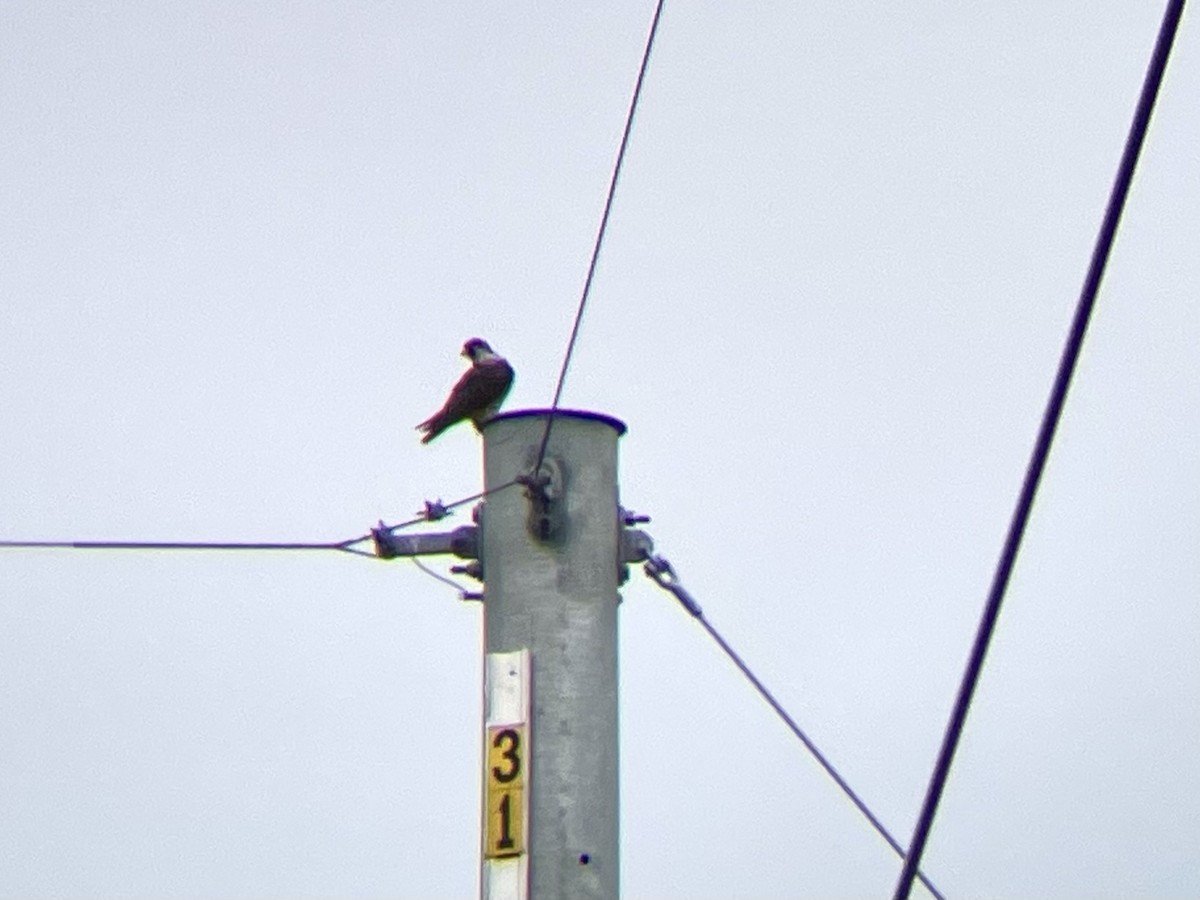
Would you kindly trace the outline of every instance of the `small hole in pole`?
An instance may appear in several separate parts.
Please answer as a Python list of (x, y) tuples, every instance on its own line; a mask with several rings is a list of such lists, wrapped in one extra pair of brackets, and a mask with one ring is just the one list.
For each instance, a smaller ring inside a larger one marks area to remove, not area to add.
[(590, 855), (587, 853), (582, 853), (579, 857), (579, 861), (581, 865), (588, 865), (590, 861)]

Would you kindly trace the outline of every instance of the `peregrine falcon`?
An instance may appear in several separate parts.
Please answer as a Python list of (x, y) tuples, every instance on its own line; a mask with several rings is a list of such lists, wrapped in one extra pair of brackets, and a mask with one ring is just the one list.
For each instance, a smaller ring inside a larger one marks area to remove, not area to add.
[(504, 358), (495, 353), (486, 341), (473, 337), (464, 344), (461, 354), (471, 360), (472, 366), (456, 383), (442, 408), (416, 428), (424, 432), (421, 443), (428, 443), (444, 431), (460, 421), (470, 419), (478, 430), (489, 419), (496, 414), (511, 386), (514, 376), (513, 369)]

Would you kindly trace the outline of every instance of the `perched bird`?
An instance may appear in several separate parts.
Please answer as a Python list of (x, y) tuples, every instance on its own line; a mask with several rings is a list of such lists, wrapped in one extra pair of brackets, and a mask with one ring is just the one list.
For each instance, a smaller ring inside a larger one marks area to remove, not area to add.
[(472, 366), (456, 383), (442, 408), (416, 428), (425, 432), (421, 443), (428, 443), (444, 431), (460, 421), (470, 419), (478, 430), (489, 419), (496, 414), (511, 386), (514, 376), (513, 370), (506, 360), (494, 352), (487, 342), (474, 337), (464, 344), (461, 354), (471, 360)]

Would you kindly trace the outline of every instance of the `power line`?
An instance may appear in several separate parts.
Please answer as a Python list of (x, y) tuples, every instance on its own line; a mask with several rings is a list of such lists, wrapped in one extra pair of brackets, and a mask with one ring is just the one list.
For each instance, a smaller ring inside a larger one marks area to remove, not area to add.
[(647, 38), (635, 86), (626, 118), (618, 153), (612, 173), (601, 220), (596, 237), (585, 281), (560, 371), (533, 473), (537, 474), (544, 460), (552, 426), (558, 408), (565, 379), (572, 357), (586, 305), (588, 301), (601, 248), (610, 216), (616, 189), (626, 152), (636, 111), (665, 0), (658, 0)]
[(1184, 0), (1169, 0), (1150, 62), (1092, 257), (1013, 516), (990, 588), (988, 598), (910, 846), (910, 850), (896, 887), (893, 900), (907, 900), (932, 824), (981, 671), (1061, 413), (1119, 223), (1184, 6)]
[[(883, 824), (790, 715), (782, 705), (708, 620), (697, 602), (679, 582), (670, 563), (661, 557), (650, 557), (644, 564), (645, 573), (660, 586), (672, 594), (690, 615), (694, 617), (753, 686), (772, 709), (854, 804), (877, 832), (902, 859), (906, 856), (905, 851)], [(916, 869), (916, 876), (938, 900), (944, 900), (944, 896), (924, 874)]]
[[(253, 551), (337, 551), (373, 559), (378, 558), (375, 553), (359, 549), (357, 545), (373, 539), (374, 533), (368, 533), (340, 541), (322, 542), (144, 541), (56, 540), (0, 540), (0, 549), (65, 549), (88, 550)], [(381, 526), (382, 531), (393, 533), (422, 523), (438, 521), (459, 507), (480, 500), (521, 483), (520, 479), (515, 478), (496, 487), (467, 496), (450, 503), (426, 501), (424, 510), (411, 519), (389, 526)]]
[(141, 541), (46, 541), (0, 540), (0, 548), (110, 550), (174, 550), (241, 551), (305, 551), (328, 550), (350, 553), (374, 558), (374, 554), (357, 549), (355, 545), (369, 539), (371, 534), (336, 542), (189, 542), (185, 541), (167, 542)]

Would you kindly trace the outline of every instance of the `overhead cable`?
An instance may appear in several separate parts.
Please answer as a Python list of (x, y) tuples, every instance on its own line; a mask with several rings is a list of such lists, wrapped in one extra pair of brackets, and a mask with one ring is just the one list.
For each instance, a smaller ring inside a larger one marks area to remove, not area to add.
[(537, 474), (544, 460), (555, 415), (558, 409), (565, 379), (571, 360), (585, 309), (588, 301), (601, 248), (609, 220), (617, 185), (625, 157), (634, 119), (665, 0), (658, 0), (645, 45), (635, 86), (625, 121), (619, 149), (611, 176), (603, 212), (595, 240), (584, 284), (558, 377), (556, 387), (533, 472)]
[(374, 557), (373, 553), (357, 549), (355, 545), (369, 539), (372, 535), (367, 535), (336, 542), (200, 542), (178, 541), (167, 542), (145, 541), (74, 541), (0, 540), (0, 548), (110, 550), (172, 550), (245, 551), (304, 551), (331, 550), (370, 557)]
[(992, 637), (1001, 606), (1061, 414), (1114, 239), (1184, 7), (1184, 0), (1170, 0), (1166, 9), (1081, 293), (1013, 515), (994, 575), (976, 636), (910, 845), (910, 851), (895, 889), (894, 900), (907, 900), (914, 876), (923, 852)]

